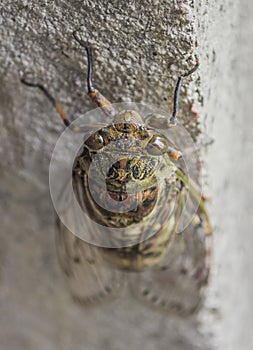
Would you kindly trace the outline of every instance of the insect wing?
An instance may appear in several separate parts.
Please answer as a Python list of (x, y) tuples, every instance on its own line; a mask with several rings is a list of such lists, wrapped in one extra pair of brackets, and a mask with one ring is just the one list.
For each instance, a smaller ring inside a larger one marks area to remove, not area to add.
[[(107, 297), (115, 297), (123, 287), (124, 282), (122, 272), (117, 270), (106, 264), (102, 256), (102, 248), (86, 242), (75, 235), (57, 218), (56, 247), (59, 262), (65, 274), (70, 291), (74, 299), (83, 305), (101, 301)], [(74, 227), (84, 224), (83, 219), (80, 223), (79, 217), (71, 207), (71, 199), (68, 195), (68, 193), (63, 190), (61, 199), (65, 205), (62, 208), (68, 227)], [(90, 220), (88, 220), (83, 227), (82, 225), (82, 230), (88, 231), (91, 236), (96, 233), (90, 225)]]
[(58, 230), (56, 238), (58, 258), (61, 266), (66, 276), (70, 291), (74, 299), (75, 300), (82, 304), (86, 304), (100, 301), (107, 297), (112, 297), (117, 295), (122, 287), (123, 283), (123, 278), (122, 273), (108, 266), (102, 258), (101, 248), (83, 241), (71, 233), (62, 223), (58, 222)]
[[(195, 216), (188, 226), (180, 234), (173, 233), (170, 243), (164, 249), (164, 254), (163, 258), (159, 264), (134, 276), (131, 283), (133, 293), (139, 298), (148, 302), (157, 307), (170, 312), (183, 315), (192, 313), (200, 304), (204, 293), (203, 292), (208, 279), (211, 249), (211, 235), (205, 232), (207, 225), (205, 213), (199, 208)], [(186, 213), (179, 205), (175, 214), (191, 215), (191, 212)], [(182, 190), (180, 202), (184, 202), (185, 193)]]

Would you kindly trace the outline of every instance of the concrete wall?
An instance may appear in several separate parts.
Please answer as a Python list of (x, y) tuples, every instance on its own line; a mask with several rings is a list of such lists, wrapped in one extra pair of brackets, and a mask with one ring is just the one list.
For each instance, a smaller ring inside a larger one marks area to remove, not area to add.
[[(252, 32), (250, 12), (252, 5), (246, 1), (235, 4), (229, 1), (218, 1), (214, 4), (204, 1), (143, 2), (139, 1), (121, 2), (93, 1), (15, 1), (10, 3), (4, 0), (0, 4), (1, 58), (0, 112), (1, 124), (1, 171), (0, 324), (0, 347), (7, 350), (40, 349), (125, 349), (130, 347), (137, 349), (238, 349), (251, 349), (250, 333), (247, 326), (252, 322), (252, 303), (250, 298), (252, 269), (250, 261), (252, 194), (250, 157), (252, 128), (250, 108), (251, 60), (252, 48), (247, 40)], [(193, 137), (197, 137), (201, 129), (189, 110), (189, 105), (194, 99), (204, 103), (200, 106), (202, 131), (215, 138), (215, 143), (205, 155), (210, 188), (213, 198), (210, 208), (215, 226), (214, 267), (206, 304), (199, 315), (186, 319), (174, 318), (148, 309), (127, 295), (118, 300), (95, 309), (82, 309), (73, 303), (68, 293), (55, 253), (53, 209), (48, 188), (48, 165), (55, 142), (62, 129), (61, 122), (49, 104), (39, 92), (21, 85), (18, 78), (25, 72), (30, 72), (31, 76), (42, 81), (59, 100), (69, 115), (75, 117), (92, 108), (85, 94), (84, 79), (85, 61), (83, 51), (72, 39), (71, 32), (78, 28), (83, 34), (84, 39), (92, 45), (96, 62), (95, 81), (105, 95), (115, 102), (132, 100), (155, 104), (166, 110), (170, 108), (170, 99), (178, 72), (184, 72), (194, 60), (194, 54), (198, 53), (201, 61), (200, 78), (189, 85), (189, 80), (182, 92), (181, 107), (185, 125)]]
[[(252, 58), (253, 49), (251, 40), (253, 32), (252, 16), (253, 12), (253, 3), (247, 0), (237, 2), (224, 1), (221, 7), (209, 4), (209, 10), (206, 17), (208, 24), (207, 36), (210, 47), (214, 49), (215, 55), (210, 56), (210, 64), (206, 72), (207, 76), (206, 84), (210, 86), (210, 91), (205, 90), (205, 114), (207, 118), (208, 130), (215, 138), (215, 143), (207, 153), (207, 169), (209, 176), (210, 191), (214, 197), (210, 208), (213, 221), (216, 227), (214, 258), (214, 274), (211, 285), (209, 302), (210, 308), (214, 307), (213, 318), (209, 319), (212, 324), (218, 349), (252, 349), (253, 340), (251, 326), (253, 318), (252, 307), (252, 279), (253, 275), (251, 250), (252, 244), (252, 180), (252, 142), (253, 128), (251, 103), (252, 99), (252, 83), (253, 79)], [(216, 59), (211, 62), (211, 57)]]

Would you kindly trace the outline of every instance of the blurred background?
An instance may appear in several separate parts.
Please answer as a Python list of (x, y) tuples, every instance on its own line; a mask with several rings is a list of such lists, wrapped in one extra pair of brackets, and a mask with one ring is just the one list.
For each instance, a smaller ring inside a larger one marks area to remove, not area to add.
[[(253, 185), (252, 152), (253, 127), (251, 106), (253, 75), (252, 67), (253, 5), (249, 0), (238, 1), (220, 0), (213, 2), (198, 0), (154, 2), (131, 1), (126, 4), (121, 1), (46, 1), (1, 1), (0, 8), (0, 80), (0, 154), (1, 158), (0, 221), (1, 234), (0, 255), (0, 349), (10, 350), (37, 349), (100, 349), (123, 350), (128, 348), (188, 350), (193, 349), (236, 349), (251, 350), (253, 345), (251, 326), (253, 319), (252, 291), (253, 275), (251, 248), (253, 244), (252, 233)], [(79, 29), (84, 39), (94, 48), (95, 71), (94, 78), (97, 87), (114, 102), (135, 101), (154, 104), (167, 111), (171, 109), (171, 99), (177, 76), (186, 70), (198, 55), (201, 64), (199, 73), (183, 85), (180, 106), (180, 115), (186, 128), (193, 138), (214, 137), (215, 143), (203, 152), (205, 190), (212, 198), (208, 206), (215, 229), (214, 242), (213, 268), (205, 303), (200, 313), (187, 318), (175, 317), (149, 309), (125, 293), (121, 298), (94, 308), (80, 308), (71, 298), (57, 260), (55, 245), (55, 220), (48, 185), (48, 166), (55, 143), (63, 127), (55, 111), (42, 94), (21, 84), (20, 77), (25, 74), (40, 80), (60, 102), (67, 113), (73, 119), (92, 108), (87, 96), (85, 84), (86, 61), (82, 49), (73, 41), (71, 32)], [(193, 104), (200, 114), (192, 114), (189, 107)]]

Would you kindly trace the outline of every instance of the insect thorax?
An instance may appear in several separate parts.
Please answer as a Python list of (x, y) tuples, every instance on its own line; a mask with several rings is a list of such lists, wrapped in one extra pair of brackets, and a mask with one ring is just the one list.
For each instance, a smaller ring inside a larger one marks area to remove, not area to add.
[(93, 220), (99, 224), (108, 227), (125, 229), (123, 235), (126, 242), (135, 235), (140, 242), (151, 235), (159, 231), (168, 217), (173, 211), (177, 195), (181, 186), (175, 174), (175, 167), (169, 168), (165, 163), (162, 155), (151, 155), (148, 148), (149, 142), (154, 136), (144, 125), (135, 123), (113, 123), (91, 134), (85, 142), (81, 151), (75, 161), (73, 171), (73, 188), (79, 203), (85, 213)]

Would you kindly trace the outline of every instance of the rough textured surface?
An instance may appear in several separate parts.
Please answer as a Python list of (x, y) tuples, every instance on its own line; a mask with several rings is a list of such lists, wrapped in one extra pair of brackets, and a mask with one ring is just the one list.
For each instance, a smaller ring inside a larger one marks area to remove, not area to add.
[[(253, 323), (249, 295), (252, 270), (250, 260), (250, 237), (252, 198), (246, 195), (252, 190), (248, 181), (240, 182), (251, 171), (247, 158), (252, 148), (252, 134), (249, 90), (250, 86), (252, 48), (245, 41), (252, 29), (249, 10), (253, 6), (246, 0), (240, 3), (238, 11), (231, 1), (219, 1), (212, 5), (207, 1), (147, 1), (114, 2), (100, 1), (14, 1), (10, 2), (3, 0), (0, 5), (1, 57), (0, 113), (1, 123), (1, 179), (0, 318), (0, 347), (7, 350), (39, 349), (122, 349), (131, 348), (187, 350), (212, 348), (209, 344), (213, 332), (219, 349), (252, 349), (250, 335), (246, 326)], [(171, 93), (178, 72), (183, 72), (194, 60), (196, 37), (202, 66), (200, 73), (202, 85), (194, 92), (195, 83), (183, 90), (181, 106), (184, 112), (184, 120), (193, 137), (197, 136), (196, 120), (189, 112), (189, 104), (194, 99), (203, 99), (203, 116), (216, 141), (209, 154), (208, 160), (213, 196), (212, 212), (217, 228), (215, 263), (216, 268), (206, 307), (199, 318), (177, 319), (148, 309), (126, 295), (118, 300), (95, 309), (81, 309), (73, 303), (68, 293), (56, 257), (54, 243), (54, 219), (47, 181), (49, 160), (57, 137), (62, 129), (61, 122), (47, 101), (38, 91), (24, 87), (19, 82), (19, 76), (30, 71), (30, 76), (43, 82), (59, 100), (69, 115), (75, 117), (92, 107), (85, 94), (84, 77), (86, 63), (82, 49), (72, 40), (71, 32), (80, 29), (84, 39), (92, 45), (96, 62), (95, 82), (103, 93), (114, 101), (135, 100), (158, 105), (169, 111)], [(239, 25), (236, 19), (239, 10), (242, 16)], [(241, 57), (242, 53), (245, 58), (240, 65)], [(239, 29), (239, 37), (234, 37)]]
[(198, 14), (200, 33), (198, 42), (202, 52), (200, 56), (205, 65), (201, 67), (204, 107), (203, 113), (209, 133), (215, 138), (215, 143), (208, 151), (206, 159), (209, 183), (209, 190), (212, 194), (213, 198), (210, 208), (211, 216), (215, 227), (214, 242), (214, 265), (213, 276), (209, 289), (209, 294), (203, 316), (203, 325), (208, 332), (213, 333), (217, 349), (236, 349), (251, 350), (253, 346), (253, 340), (251, 328), (253, 319), (252, 294), (252, 280), (253, 276), (251, 246), (252, 248), (252, 161), (251, 156), (253, 147), (252, 142), (253, 129), (252, 124), (252, 84), (253, 80), (251, 39), (253, 32), (252, 20), (253, 8), (252, 2), (245, 0), (239, 3), (230, 1), (224, 1), (217, 6), (217, 3), (209, 3), (207, 9), (200, 5)]
[[(91, 104), (86, 94), (85, 78), (86, 70), (86, 61), (84, 50), (73, 40), (72, 31), (78, 30), (84, 40), (93, 47), (95, 64), (94, 81), (103, 94), (114, 102), (120, 102), (126, 100), (140, 101), (158, 105), (169, 112), (171, 105), (171, 98), (177, 75), (190, 67), (194, 61), (193, 1), (182, 1), (173, 4), (149, 1), (146, 5), (141, 0), (125, 3), (115, 0), (112, 4), (105, 1), (60, 1), (56, 2), (46, 1), (15, 1), (10, 4), (2, 0), (1, 5), (1, 77), (2, 81), (1, 104), (2, 112), (5, 116), (4, 121), (5, 141), (2, 149), (6, 162), (14, 168), (33, 169), (39, 167), (36, 177), (44, 174), (44, 182), (47, 176), (49, 158), (56, 138), (62, 128), (60, 120), (40, 92), (22, 86), (19, 81), (20, 76), (28, 73), (31, 80), (42, 82), (62, 104), (71, 119), (91, 109)], [(188, 110), (184, 119), (192, 121), (189, 115), (189, 99), (194, 97), (193, 92), (189, 90), (190, 96), (183, 109)], [(197, 127), (188, 125), (195, 137)], [(16, 147), (12, 146), (14, 137)], [(183, 97), (187, 93), (184, 88)]]
[[(87, 97), (85, 84), (86, 60), (83, 50), (72, 38), (72, 30), (79, 30), (83, 38), (94, 47), (95, 74), (94, 79), (98, 88), (114, 102), (129, 100), (153, 103), (168, 111), (171, 107), (171, 98), (177, 75), (190, 67), (194, 62), (195, 33), (194, 28), (194, 10), (192, 1), (169, 2), (139, 1), (109, 3), (105, 1), (61, 1), (55, 2), (15, 1), (11, 3), (2, 0), (1, 7), (1, 110), (2, 126), (1, 133), (2, 197), (1, 294), (1, 342), (4, 349), (85, 349), (124, 349), (128, 348), (165, 349), (169, 346), (176, 350), (206, 348), (206, 340), (199, 333), (196, 319), (177, 319), (148, 309), (127, 295), (118, 300), (95, 309), (83, 309), (74, 304), (69, 295), (56, 258), (54, 242), (54, 217), (48, 189), (48, 165), (56, 139), (63, 127), (57, 115), (43, 95), (38, 91), (22, 86), (19, 81), (21, 74), (29, 73), (29, 78), (42, 82), (61, 103), (71, 118), (85, 112), (92, 107)], [(193, 136), (197, 135), (196, 121), (189, 112), (189, 104), (198, 94), (194, 95), (195, 82), (190, 89), (189, 78), (182, 90), (181, 108), (185, 110), (184, 119)]]

